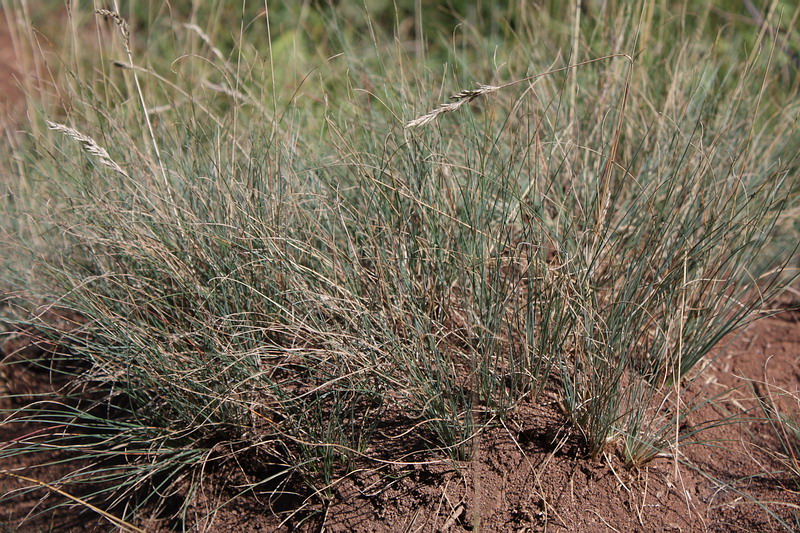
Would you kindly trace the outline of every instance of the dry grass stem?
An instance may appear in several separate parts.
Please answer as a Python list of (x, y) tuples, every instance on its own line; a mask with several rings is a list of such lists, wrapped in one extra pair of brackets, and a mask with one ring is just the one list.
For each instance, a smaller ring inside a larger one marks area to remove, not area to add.
[(201, 84), (206, 88), (215, 92), (221, 93), (231, 97), (235, 100), (240, 100), (259, 109), (262, 113), (266, 113), (266, 111), (262, 105), (252, 98), (238, 91), (224, 85), (212, 83), (212, 82), (205, 81)]
[(227, 67), (228, 63), (221, 51), (214, 45), (210, 38), (200, 27), (193, 23), (188, 24), (183, 25), (185, 29), (192, 31), (197, 34), (200, 38), (209, 48), (214, 55)]
[(144, 533), (144, 530), (139, 528), (116, 516), (107, 512), (102, 509), (51, 484), (43, 481), (4, 470), (0, 470), (0, 475), (15, 478), (19, 480), (29, 482), (63, 496), (97, 513), (119, 528), (121, 531), (132, 532), (140, 532)]

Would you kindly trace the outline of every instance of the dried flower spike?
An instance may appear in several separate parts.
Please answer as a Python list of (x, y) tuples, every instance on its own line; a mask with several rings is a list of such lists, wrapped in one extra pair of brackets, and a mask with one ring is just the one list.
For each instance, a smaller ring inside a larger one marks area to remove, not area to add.
[(92, 138), (85, 135), (72, 128), (62, 124), (46, 121), (48, 128), (52, 130), (57, 131), (79, 142), (83, 148), (85, 152), (97, 158), (100, 163), (127, 177), (128, 175), (110, 156), (106, 150), (100, 146)]
[(130, 53), (130, 30), (128, 24), (117, 12), (105, 9), (99, 9), (95, 11), (95, 15), (110, 17), (118, 27), (122, 36), (126, 52)]
[(499, 90), (502, 87), (487, 85), (479, 85), (478, 89), (470, 90), (464, 90), (449, 97), (455, 102), (441, 104), (436, 109), (409, 122), (404, 126), (407, 128), (419, 127), (427, 124), (433, 121), (441, 114), (455, 111), (465, 104), (472, 101), (480, 96)]
[(470, 102), (483, 95), (495, 92), (501, 89), (533, 80), (551, 74), (567, 70), (591, 63), (602, 61), (618, 57), (626, 57), (631, 63), (634, 59), (627, 54), (613, 54), (585, 61), (563, 67), (502, 84), (498, 86), (480, 84), (477, 89), (469, 90), (464, 90), (449, 97), (454, 102), (440, 104), (437, 108), (406, 123), (405, 128), (413, 128), (426, 125), (436, 119), (439, 115), (455, 111), (465, 104)]

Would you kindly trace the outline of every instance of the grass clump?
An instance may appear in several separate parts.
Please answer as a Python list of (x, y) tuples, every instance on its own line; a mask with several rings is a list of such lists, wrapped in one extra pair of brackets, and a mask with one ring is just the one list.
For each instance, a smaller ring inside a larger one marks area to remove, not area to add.
[[(46, 432), (1, 449), (0, 454), (44, 454), (55, 444), (76, 454), (90, 466), (59, 481), (71, 491), (87, 479), (104, 481), (103, 490), (82, 497), (128, 518), (152, 500), (196, 493), (210, 465), (259, 457), (241, 468), (252, 479), (245, 488), (281, 498), (299, 486), (322, 501), (333, 498), (332, 486), (353, 469), (419, 461), (468, 460), (481, 430), (547, 390), (555, 394), (591, 457), (615, 450), (633, 467), (676, 446), (687, 407), (680, 395), (717, 341), (747, 321), (786, 280), (780, 275), (794, 253), (776, 244), (775, 231), (787, 231), (785, 213), (796, 207), (798, 154), (796, 86), (769, 103), (772, 49), (735, 61), (712, 48), (702, 32), (669, 54), (640, 54), (644, 13), (617, 5), (615, 24), (539, 27), (540, 19), (522, 4), (491, 59), (480, 36), (456, 34), (452, 47), (437, 49), (453, 67), (445, 69), (404, 48), (402, 24), (389, 36), (365, 18), (369, 39), (337, 25), (336, 13), (318, 11), (304, 21), (336, 31), (304, 60), (319, 63), (294, 84), (276, 82), (282, 58), (249, 46), (243, 21), (232, 49), (217, 48), (212, 31), (186, 19), (169, 20), (170, 37), (139, 41), (136, 28), (114, 12), (123, 36), (116, 69), (65, 63), (68, 110), (41, 105), (30, 138), (12, 149), (14, 166), (5, 173), (2, 282), (31, 302), (57, 302), (86, 320), (80, 334), (68, 333), (70, 357), (82, 362), (81, 387), (62, 389), (62, 397), (7, 411), (8, 421), (69, 429), (69, 437)], [(281, 517), (290, 522), (317, 500), (302, 500)], [(418, 444), (397, 450), (385, 436), (407, 436)], [(425, 115), (448, 91), (460, 99)], [(558, 54), (558, 40), (573, 43), (572, 60)], [(176, 514), (185, 518), (193, 500), (185, 496)]]

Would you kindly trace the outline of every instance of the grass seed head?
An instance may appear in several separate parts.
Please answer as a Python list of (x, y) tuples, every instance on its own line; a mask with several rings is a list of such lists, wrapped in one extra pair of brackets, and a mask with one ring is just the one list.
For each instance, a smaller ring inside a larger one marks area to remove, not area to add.
[(54, 131), (57, 131), (79, 142), (85, 151), (96, 158), (102, 164), (127, 177), (128, 175), (110, 156), (106, 150), (98, 144), (95, 140), (88, 136), (83, 134), (76, 130), (65, 125), (49, 121), (46, 121), (48, 128)]
[(130, 30), (128, 24), (117, 12), (105, 9), (99, 9), (95, 11), (95, 15), (107, 17), (112, 19), (118, 27), (125, 46), (126, 52), (130, 52)]
[(463, 90), (449, 97), (453, 102), (440, 104), (437, 108), (428, 113), (406, 123), (405, 128), (413, 128), (425, 125), (435, 120), (439, 115), (455, 111), (464, 105), (483, 95), (497, 91), (503, 87), (498, 86), (486, 85), (481, 84), (477, 89), (469, 90)]

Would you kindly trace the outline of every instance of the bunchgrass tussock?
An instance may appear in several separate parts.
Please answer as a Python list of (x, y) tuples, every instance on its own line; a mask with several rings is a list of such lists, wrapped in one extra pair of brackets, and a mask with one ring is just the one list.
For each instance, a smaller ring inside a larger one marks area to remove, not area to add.
[[(40, 393), (33, 405), (8, 404), (1, 414), (13, 428), (36, 423), (36, 434), (0, 447), (0, 458), (25, 457), (33, 464), (50, 464), (53, 448), (83, 461), (73, 471), (44, 482), (74, 496), (91, 481), (103, 484), (82, 500), (126, 523), (161, 516), (172, 501), (171, 526), (189, 529), (215, 516), (194, 504), (210, 479), (235, 484), (236, 495), (255, 494), (281, 526), (302, 529), (312, 517), (324, 524), (338, 484), (359, 472), (374, 475), (378, 489), (412, 466), (474, 460), (485, 430), (514, 421), (527, 404), (555, 397), (560, 422), (590, 458), (615, 453), (632, 469), (659, 457), (680, 458), (678, 446), (694, 435), (682, 423), (710, 398), (686, 396), (713, 348), (729, 333), (748, 322), (787, 281), (797, 235), (791, 217), (798, 195), (797, 87), (778, 84), (770, 57), (754, 52), (743, 59), (738, 49), (763, 50), (761, 41), (720, 48), (709, 17), (678, 16), (642, 22), (629, 4), (603, 3), (576, 24), (563, 24), (561, 9), (509, 3), (515, 26), (495, 20), (493, 37), (472, 31), (448, 47), (433, 39), (425, 54), (409, 52), (413, 24), (381, 29), (370, 17), (358, 20), (342, 7), (303, 6), (301, 26), (289, 4), (268, 11), (227, 0), (193, 6), (190, 22), (177, 9), (167, 17), (160, 3), (132, 3), (124, 19), (115, 11), (70, 12), (94, 20), (109, 16), (121, 31), (126, 55), (109, 70), (74, 41), (52, 82), (59, 88), (40, 109), (69, 100), (69, 126), (48, 120), (29, 144), (8, 143), (0, 202), (8, 214), (0, 222), (0, 284), (27, 297), (23, 309), (56, 302), (83, 318), (80, 334), (48, 329), (73, 365), (56, 373), (69, 384)], [(468, 89), (411, 121), (444, 64), (443, 78)], [(653, 36), (687, 29), (694, 33), (677, 47), (653, 42)], [(488, 95), (479, 120), (458, 110)], [(124, 170), (103, 146), (125, 157)], [(8, 359), (22, 372), (33, 362)], [(479, 78), (516, 80), (474, 85)]]

